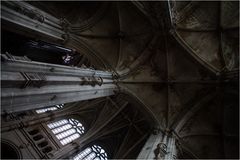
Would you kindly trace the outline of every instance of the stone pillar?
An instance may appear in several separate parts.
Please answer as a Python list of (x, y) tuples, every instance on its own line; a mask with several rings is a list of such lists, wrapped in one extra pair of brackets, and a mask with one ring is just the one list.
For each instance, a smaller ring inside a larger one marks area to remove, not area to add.
[(161, 142), (163, 140), (163, 136), (162, 133), (157, 133), (159, 134), (154, 134), (150, 135), (150, 136), (139, 154), (137, 159), (147, 159), (145, 160), (150, 159), (157, 159), (158, 155), (159, 155), (159, 151), (160, 151), (158, 146), (159, 142)]
[(59, 65), (31, 61), (25, 57), (13, 56), (9, 54), (0, 55), (2, 60), (1, 67), (1, 112), (14, 112), (27, 110), (40, 108), (45, 106), (49, 106), (84, 100), (92, 99), (107, 96), (113, 95), (118, 89), (114, 82), (113, 76), (111, 72), (108, 72), (90, 69), (86, 69), (74, 67)]
[(177, 155), (175, 143), (175, 138), (172, 136), (171, 135), (160, 132), (161, 133), (153, 134), (151, 135), (145, 144), (140, 153), (137, 159), (144, 159), (149, 160), (147, 159), (164, 160), (174, 159), (178, 158), (175, 156)]
[(2, 28), (3, 28), (16, 32), (30, 36), (46, 39), (56, 42), (62, 42), (66, 39), (66, 35), (63, 28), (63, 21), (62, 21), (39, 9), (31, 5), (26, 2), (20, 1), (3, 1), (1, 4), (1, 12)]
[(176, 140), (175, 137), (171, 136), (170, 136), (167, 138), (168, 140), (166, 144), (167, 144), (167, 153), (164, 158), (165, 159), (167, 160), (172, 159), (176, 159), (177, 158), (176, 155), (177, 155), (175, 141)]

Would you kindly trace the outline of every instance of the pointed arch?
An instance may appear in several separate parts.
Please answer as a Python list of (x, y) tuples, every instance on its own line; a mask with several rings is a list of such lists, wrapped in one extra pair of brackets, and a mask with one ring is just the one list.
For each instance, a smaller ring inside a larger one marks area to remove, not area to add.
[(93, 145), (90, 147), (88, 147), (79, 153), (75, 156), (74, 155), (73, 160), (107, 160), (108, 158), (108, 156), (106, 152), (101, 146), (97, 145)]
[(68, 118), (70, 119), (64, 119), (51, 123), (50, 123), (47, 125), (50, 130), (51, 128), (52, 133), (55, 134), (56, 138), (60, 141), (62, 145), (65, 145), (73, 141), (78, 138), (83, 134), (85, 133), (85, 129), (83, 125), (77, 120), (73, 118)]

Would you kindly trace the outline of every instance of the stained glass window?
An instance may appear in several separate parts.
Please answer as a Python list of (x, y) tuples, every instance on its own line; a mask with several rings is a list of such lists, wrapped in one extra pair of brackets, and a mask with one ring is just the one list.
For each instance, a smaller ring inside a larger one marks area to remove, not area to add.
[(73, 157), (73, 160), (107, 160), (108, 158), (107, 159), (107, 154), (104, 149), (101, 146), (95, 145), (92, 146), (85, 149), (81, 152), (77, 154), (77, 155)]
[(83, 125), (77, 120), (72, 118), (68, 119), (66, 119), (60, 120), (56, 122), (51, 123), (47, 125), (60, 141), (62, 145), (65, 145), (73, 141), (78, 138), (84, 133), (85, 129)]

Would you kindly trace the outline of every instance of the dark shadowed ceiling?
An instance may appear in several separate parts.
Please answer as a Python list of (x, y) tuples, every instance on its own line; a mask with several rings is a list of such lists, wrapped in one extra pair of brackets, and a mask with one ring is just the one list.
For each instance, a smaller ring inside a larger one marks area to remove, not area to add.
[[(238, 106), (238, 80), (227, 82), (223, 79), (226, 72), (238, 71), (239, 63), (239, 2), (174, 2), (162, 2), (43, 2), (29, 2), (59, 18), (63, 18), (64, 23), (68, 23), (66, 28), (68, 32), (76, 37), (80, 43), (91, 50), (91, 55), (78, 48), (78, 52), (84, 54), (94, 61), (101, 61), (102, 65), (95, 64), (100, 68), (106, 68), (115, 72), (120, 78), (119, 83), (122, 88), (122, 91), (129, 94), (141, 103), (158, 123), (160, 129), (165, 132), (172, 131), (178, 136), (179, 152), (184, 159), (190, 155), (191, 158), (238, 158), (238, 116), (239, 111)], [(64, 45), (71, 46), (71, 40)]]

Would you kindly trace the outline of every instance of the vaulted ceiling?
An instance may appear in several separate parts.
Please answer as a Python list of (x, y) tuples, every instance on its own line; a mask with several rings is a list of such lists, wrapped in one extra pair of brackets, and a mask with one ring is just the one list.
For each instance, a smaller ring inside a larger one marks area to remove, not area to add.
[[(233, 158), (238, 156), (238, 81), (226, 83), (221, 76), (230, 71), (238, 71), (239, 63), (239, 2), (185, 2), (179, 1), (163, 2), (81, 2), (29, 2), (57, 17), (63, 19), (67, 32), (78, 39), (79, 44), (73, 46), (69, 40), (64, 45), (74, 47), (81, 53), (89, 57), (101, 69), (113, 70), (119, 78), (119, 84), (124, 92), (129, 94), (144, 106), (156, 121), (160, 129), (165, 132), (172, 131), (179, 137), (179, 150), (184, 158), (188, 154), (196, 158)], [(76, 46), (80, 45), (90, 49), (89, 53)]]

